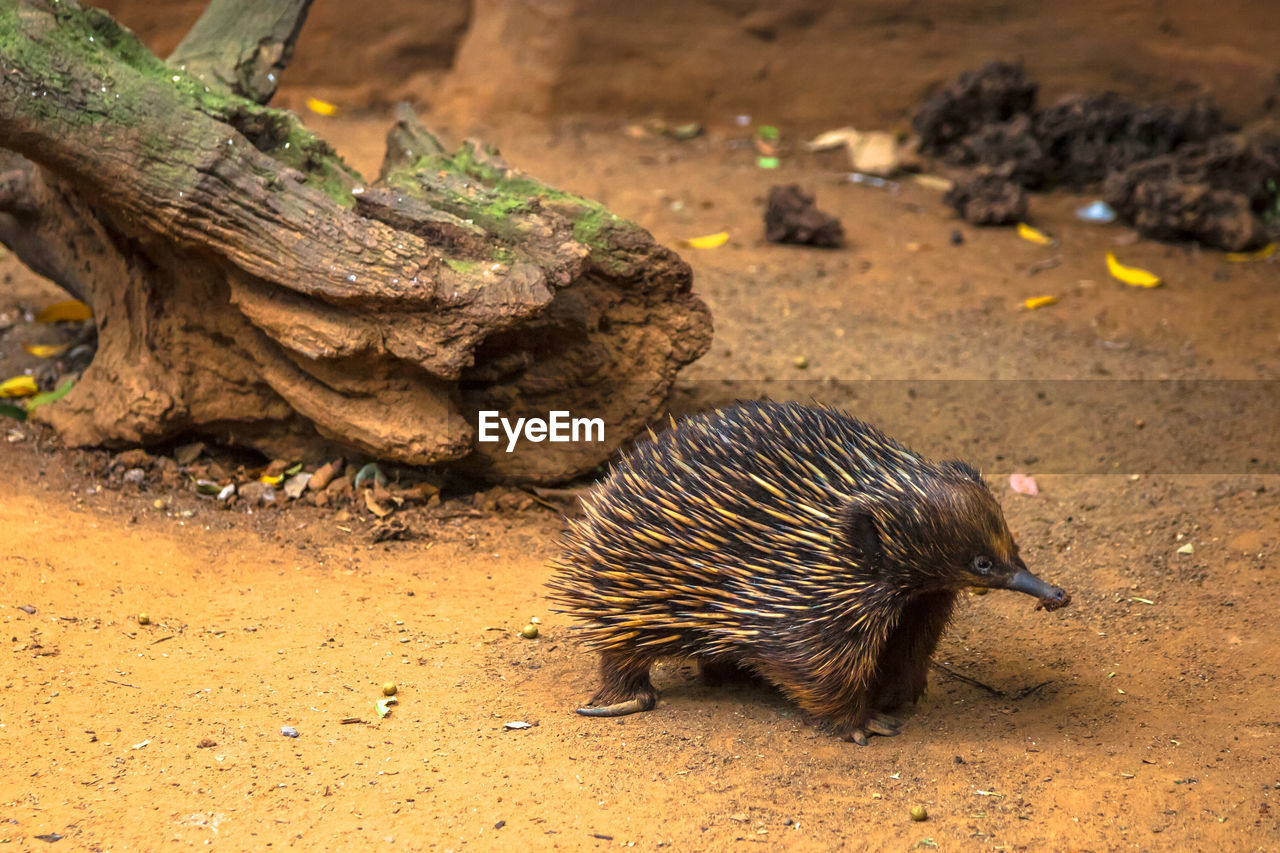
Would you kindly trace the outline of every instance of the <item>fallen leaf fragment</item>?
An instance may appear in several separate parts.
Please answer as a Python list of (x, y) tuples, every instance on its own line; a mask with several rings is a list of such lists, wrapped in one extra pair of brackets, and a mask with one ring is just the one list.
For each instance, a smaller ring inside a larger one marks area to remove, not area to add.
[(730, 234), (727, 230), (718, 233), (692, 238), (682, 241), (681, 245), (689, 248), (706, 249), (713, 249), (723, 245), (729, 240)]
[(398, 704), (398, 700), (394, 697), (387, 697), (377, 701), (376, 706), (377, 713), (380, 718), (386, 717), (390, 712), (391, 708), (390, 706)]
[(306, 99), (306, 106), (313, 112), (320, 115), (327, 116), (335, 115), (338, 111), (338, 106), (332, 103), (312, 97)]
[(92, 310), (88, 305), (78, 300), (65, 300), (48, 306), (39, 312), (36, 317), (36, 322), (43, 323), (51, 323), (63, 321), (84, 321), (92, 318)]
[(1033, 310), (1055, 304), (1059, 301), (1058, 297), (1050, 295), (1027, 298), (1024, 302), (1025, 309)]
[(504, 729), (513, 730), (520, 730), (527, 729), (532, 727), (530, 723), (523, 721), (511, 721), (504, 724)]
[(0, 383), (0, 397), (26, 397), (34, 395), (40, 391), (38, 385), (33, 377), (24, 375), (13, 377)]
[(1230, 262), (1248, 262), (1268, 259), (1276, 254), (1278, 246), (1274, 241), (1253, 252), (1235, 252), (1226, 254), (1225, 259)]
[(1109, 273), (1118, 280), (1130, 286), (1149, 288), (1157, 287), (1162, 284), (1162, 278), (1146, 270), (1121, 264), (1112, 251), (1107, 251), (1106, 256), (1106, 262)]
[(1177, 553), (1181, 555), (1190, 555), (1194, 553), (1194, 547), (1190, 542), (1181, 546), (1177, 549)]
[(53, 391), (42, 392), (30, 397), (27, 401), (26, 408), (32, 410), (42, 405), (58, 400), (65, 396), (75, 384), (75, 379), (72, 377), (64, 379), (62, 383)]
[(1038, 495), (1038, 487), (1036, 482), (1033, 477), (1019, 473), (1014, 473), (1010, 475), (1009, 482), (1011, 488), (1014, 492), (1031, 496)]
[(67, 343), (55, 345), (35, 344), (23, 343), (22, 348), (29, 354), (41, 358), (51, 358), (61, 354), (70, 348), (71, 344)]
[(1035, 244), (1045, 246), (1052, 246), (1057, 244), (1057, 239), (1046, 233), (1025, 223), (1019, 222), (1016, 227), (1016, 233), (1022, 239)]

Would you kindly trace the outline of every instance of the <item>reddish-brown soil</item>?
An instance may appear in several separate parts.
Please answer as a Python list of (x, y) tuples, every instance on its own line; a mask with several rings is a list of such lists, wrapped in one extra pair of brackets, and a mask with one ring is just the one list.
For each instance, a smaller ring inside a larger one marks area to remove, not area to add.
[[(558, 512), (482, 495), (403, 513), (414, 538), (372, 545), (367, 513), (302, 506), (226, 511), (182, 488), (119, 486), (105, 476), (106, 453), (64, 450), (33, 426), (0, 422), (0, 619), (8, 646), (0, 686), (0, 840), (17, 849), (149, 850), (170, 847), (345, 849), (394, 844), (402, 849), (725, 849), (750, 842), (781, 849), (1273, 850), (1280, 846), (1280, 686), (1276, 675), (1280, 598), (1280, 465), (1275, 407), (1200, 413), (1257, 461), (1203, 464), (1204, 433), (1132, 468), (1054, 452), (1103, 432), (1141, 449), (1146, 433), (1131, 416), (1050, 409), (1020, 432), (1037, 436), (1030, 456), (972, 444), (1003, 412), (897, 407), (906, 386), (846, 380), (1110, 379), (1119, 401), (1137, 379), (1274, 380), (1280, 373), (1277, 262), (1228, 263), (1220, 253), (1134, 241), (1124, 229), (1083, 226), (1071, 216), (1081, 198), (1033, 196), (1032, 217), (1062, 240), (1052, 249), (958, 223), (933, 189), (907, 183), (896, 193), (838, 183), (839, 156), (795, 154), (776, 172), (756, 169), (752, 151), (723, 133), (685, 143), (632, 136), (616, 121), (502, 122), (489, 131), (511, 162), (553, 183), (600, 199), (668, 243), (727, 228), (733, 237), (717, 250), (684, 250), (718, 325), (712, 351), (684, 374), (676, 404), (683, 411), (758, 392), (838, 400), (934, 456), (979, 455), (1033, 569), (1073, 593), (1071, 607), (1049, 614), (1011, 592), (968, 599), (935, 660), (1002, 696), (939, 671), (900, 736), (857, 748), (806, 725), (788, 702), (763, 687), (707, 688), (679, 661), (657, 667), (655, 711), (612, 721), (573, 715), (595, 689), (595, 664), (543, 598), (562, 521)], [(798, 183), (843, 221), (848, 247), (823, 251), (765, 244), (762, 201), (774, 183)], [(367, 174), (375, 172), (389, 116), (308, 120)], [(59, 296), (8, 257), (0, 259), (0, 316), (43, 306)], [(1128, 289), (1105, 275), (1105, 250), (1166, 276), (1162, 289)], [(0, 374), (10, 377), (33, 364), (19, 344), (45, 333), (21, 319), (0, 338)], [(1039, 496), (1012, 494), (1006, 476), (1015, 467), (1038, 476)], [(384, 681), (397, 682), (399, 703), (381, 720), (374, 708)], [(1023, 299), (1051, 293), (1060, 303), (1028, 312)], [(542, 635), (526, 641), (519, 629), (537, 615)], [(1031, 265), (1057, 256), (1059, 265), (1029, 276)], [(910, 820), (913, 805), (926, 806), (928, 821)]]

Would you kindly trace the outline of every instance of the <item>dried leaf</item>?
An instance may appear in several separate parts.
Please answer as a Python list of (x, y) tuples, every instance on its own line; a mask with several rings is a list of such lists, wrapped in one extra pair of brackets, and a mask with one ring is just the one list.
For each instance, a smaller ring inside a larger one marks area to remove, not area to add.
[(718, 233), (682, 240), (681, 245), (689, 248), (706, 249), (713, 249), (723, 245), (730, 239), (730, 232), (723, 231)]
[(1058, 302), (1058, 297), (1050, 295), (1028, 298), (1024, 302), (1025, 309), (1032, 310), (1052, 305)]
[(1162, 283), (1162, 278), (1146, 270), (1121, 264), (1117, 259), (1114, 252), (1108, 251), (1105, 258), (1108, 271), (1114, 278), (1128, 285), (1137, 287), (1150, 288), (1159, 287)]
[(1025, 223), (1018, 223), (1016, 229), (1017, 235), (1022, 239), (1043, 246), (1052, 246), (1057, 244), (1057, 239), (1046, 233)]
[(1230, 262), (1248, 262), (1268, 259), (1276, 254), (1278, 246), (1276, 242), (1272, 242), (1259, 249), (1252, 252), (1240, 252), (1226, 253), (1225, 259)]
[(381, 519), (390, 514), (393, 510), (380, 504), (374, 494), (372, 490), (365, 490), (364, 495), (365, 503), (368, 509)]
[(67, 300), (47, 306), (36, 315), (36, 322), (43, 323), (51, 323), (63, 321), (74, 321), (81, 322), (91, 319), (93, 315), (90, 306), (78, 300)]
[(27, 397), (39, 393), (38, 385), (33, 377), (24, 375), (13, 377), (0, 383), (0, 397)]
[(59, 355), (71, 347), (71, 343), (58, 344), (54, 345), (36, 344), (24, 343), (22, 345), (23, 349), (29, 354), (41, 358), (51, 358)]
[(307, 108), (318, 115), (329, 116), (335, 115), (339, 109), (337, 105), (317, 98), (309, 97), (306, 101)]

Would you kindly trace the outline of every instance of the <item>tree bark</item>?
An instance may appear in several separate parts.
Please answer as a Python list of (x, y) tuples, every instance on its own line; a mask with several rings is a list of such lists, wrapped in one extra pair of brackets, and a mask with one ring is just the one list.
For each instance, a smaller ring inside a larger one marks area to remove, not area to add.
[[(454, 464), (492, 480), (554, 482), (591, 470), (660, 413), (677, 370), (706, 351), (712, 334), (707, 309), (692, 293), (689, 266), (644, 231), (589, 200), (556, 190), (510, 167), (493, 150), (468, 142), (452, 155), (404, 109), (389, 135), (387, 159), (378, 180), (369, 184), (291, 114), (259, 105), (264, 88), (238, 85), (241, 51), (208, 64), (204, 80), (159, 61), (105, 14), (65, 0), (0, 4), (0, 162), (0, 238), (28, 264), (92, 305), (99, 328), (99, 353), (70, 395), (35, 411), (71, 444), (153, 444), (195, 434), (295, 457), (341, 450), (412, 465)], [(511, 418), (561, 411), (605, 420), (604, 443), (524, 444), (514, 453), (476, 440), (477, 411), (493, 409)], [(263, 26), (249, 15), (241, 45)]]

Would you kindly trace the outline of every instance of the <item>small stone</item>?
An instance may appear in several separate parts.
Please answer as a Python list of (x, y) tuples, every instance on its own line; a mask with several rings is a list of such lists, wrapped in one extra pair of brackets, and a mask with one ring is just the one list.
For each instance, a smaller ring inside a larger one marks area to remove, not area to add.
[(153, 501), (153, 507), (157, 510), (163, 510), (166, 508), (167, 504), (166, 500), (158, 498)]
[(381, 690), (384, 696), (394, 696), (398, 690), (397, 684), (393, 682), (387, 682), (382, 685)]
[(1190, 555), (1194, 553), (1194, 548), (1191, 543), (1187, 543), (1177, 548), (1177, 553), (1181, 555)]
[(910, 811), (910, 816), (912, 820), (917, 822), (924, 821), (928, 818), (927, 810), (922, 805), (916, 805)]
[(151, 624), (151, 620), (148, 614), (142, 613), (137, 616), (137, 624), (144, 626)]
[(122, 478), (125, 483), (140, 485), (145, 481), (146, 473), (142, 468), (131, 468), (124, 473)]
[(240, 496), (251, 506), (275, 502), (275, 488), (259, 481), (253, 481), (240, 486), (238, 491)]
[(289, 726), (283, 726), (281, 729), (281, 735), (292, 738), (297, 738), (300, 736), (296, 728)]
[(793, 360), (793, 365), (798, 369), (804, 370), (809, 366), (809, 362), (806, 356), (800, 355), (802, 356), (796, 356)]
[(313, 475), (306, 472), (300, 472), (288, 479), (283, 485), (283, 490), (286, 496), (295, 500), (301, 497)]
[(539, 630), (537, 625), (531, 623), (524, 626), (520, 635), (526, 639), (536, 639), (539, 635)]

